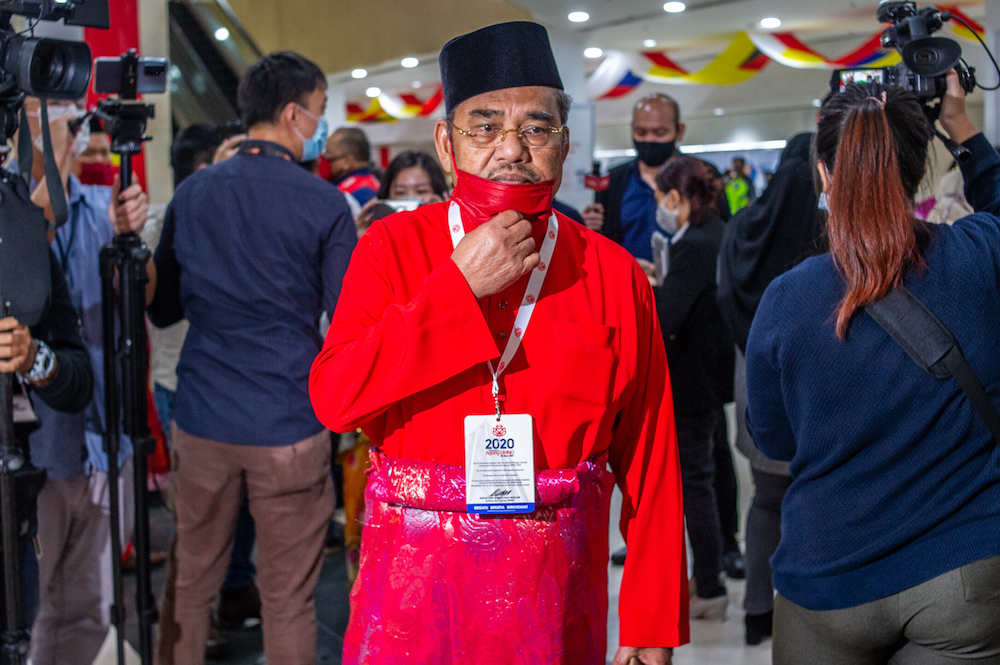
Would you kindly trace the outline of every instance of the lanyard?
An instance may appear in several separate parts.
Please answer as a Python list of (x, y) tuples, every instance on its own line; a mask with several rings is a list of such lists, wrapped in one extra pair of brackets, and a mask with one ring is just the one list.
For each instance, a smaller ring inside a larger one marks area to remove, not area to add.
[[(499, 378), (509, 365), (520, 346), (529, 324), (550, 264), (558, 234), (558, 222), (556, 216), (553, 212), (548, 220), (548, 228), (539, 251), (540, 261), (537, 267), (532, 271), (522, 303), (516, 314), (513, 333), (509, 338), (498, 365), (494, 368), (492, 361), (486, 361), (493, 379), (492, 389), (498, 421), (500, 417), (499, 394)], [(465, 235), (465, 231), (459, 206), (453, 200), (449, 209), (449, 225), (453, 244), (456, 248)]]

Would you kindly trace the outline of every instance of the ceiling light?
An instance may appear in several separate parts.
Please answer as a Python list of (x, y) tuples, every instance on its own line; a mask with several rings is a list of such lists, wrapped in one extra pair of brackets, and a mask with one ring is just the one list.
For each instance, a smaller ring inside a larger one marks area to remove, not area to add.
[(820, 99), (815, 99), (813, 100), (812, 101), (812, 106), (816, 108), (821, 108), (824, 102)]
[(420, 81), (414, 81), (410, 84), (413, 89), (417, 89), (421, 88), (422, 85)]
[(401, 60), (401, 66), (405, 68), (413, 68), (419, 66), (419, 60), (414, 57), (406, 57)]
[(352, 78), (357, 79), (362, 79), (368, 76), (367, 70), (362, 68), (358, 68), (353, 70), (352, 70), (351, 74)]
[(653, 48), (657, 46), (657, 44), (656, 40), (652, 39), (647, 39), (643, 41), (643, 46), (646, 48)]
[(373, 86), (368, 88), (365, 93), (367, 97), (371, 98), (375, 98), (381, 95), (382, 93), (381, 89), (377, 87)]
[(722, 116), (725, 114), (725, 110), (722, 108), (715, 108), (713, 112), (714, 112), (714, 115), (718, 116)]
[(217, 40), (221, 42), (226, 41), (230, 36), (230, 31), (225, 27), (220, 27), (215, 31), (214, 35)]
[(760, 21), (760, 26), (765, 29), (775, 29), (779, 28), (782, 24), (781, 20), (773, 17), (768, 17), (770, 18), (765, 18)]
[(585, 49), (584, 54), (586, 58), (593, 59), (600, 58), (603, 54), (603, 50), (597, 47), (592, 47)]
[(589, 20), (590, 16), (587, 12), (581, 11), (575, 11), (568, 14), (568, 19), (570, 22), (579, 23), (585, 22)]
[(683, 2), (675, 1), (666, 2), (663, 6), (663, 11), (670, 13), (679, 13), (685, 11), (686, 6)]

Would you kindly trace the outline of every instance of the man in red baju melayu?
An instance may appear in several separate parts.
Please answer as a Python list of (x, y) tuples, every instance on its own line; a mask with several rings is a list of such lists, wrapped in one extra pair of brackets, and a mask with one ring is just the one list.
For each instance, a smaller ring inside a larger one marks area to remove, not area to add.
[(309, 384), (316, 414), (329, 427), (340, 432), (362, 426), (374, 444), (359, 576), (351, 594), (352, 612), (344, 650), (344, 663), (539, 663), (605, 663), (609, 502), (615, 480), (624, 494), (621, 528), (629, 549), (620, 595), (620, 647), (614, 662), (670, 663), (670, 648), (688, 641), (687, 591), (680, 475), (667, 367), (651, 289), (645, 274), (620, 246), (551, 210), (569, 145), (566, 117), (569, 107), (544, 28), (527, 22), (490, 26), (450, 41), (440, 58), (448, 119), (437, 122), (435, 140), (441, 163), (457, 177), (453, 200), (390, 216), (371, 225), (353, 255), (323, 351), (314, 363)]

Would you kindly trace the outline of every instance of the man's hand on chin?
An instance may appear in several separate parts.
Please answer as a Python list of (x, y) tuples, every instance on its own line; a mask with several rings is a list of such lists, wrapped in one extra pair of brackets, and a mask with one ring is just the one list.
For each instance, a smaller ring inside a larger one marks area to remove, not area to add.
[(670, 665), (672, 662), (672, 649), (655, 647), (645, 648), (619, 647), (613, 660), (611, 665), (635, 665), (639, 663), (643, 665)]

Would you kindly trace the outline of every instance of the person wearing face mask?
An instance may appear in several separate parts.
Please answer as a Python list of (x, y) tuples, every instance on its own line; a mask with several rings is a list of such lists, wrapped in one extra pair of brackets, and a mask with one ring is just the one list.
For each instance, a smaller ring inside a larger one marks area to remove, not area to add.
[(101, 122), (97, 117), (90, 117), (85, 121), (76, 137), (78, 155), (73, 167), (73, 172), (84, 185), (111, 185), (119, 169), (112, 163), (111, 144), (111, 137), (104, 132)]
[[(111, 538), (107, 499), (109, 459), (104, 451), (105, 402), (101, 308), (102, 289), (98, 267), (100, 250), (118, 233), (136, 233), (142, 230), (148, 216), (149, 202), (138, 183), (122, 192), (117, 177), (111, 186), (84, 185), (71, 171), (75, 160), (86, 148), (85, 125), (74, 134), (70, 123), (84, 113), (78, 105), (49, 101), (47, 109), (53, 154), (67, 201), (68, 217), (65, 223), (49, 235), (57, 269), (62, 271), (94, 379), (93, 397), (81, 414), (62, 413), (40, 400), (34, 404), (42, 426), (29, 437), (32, 462), (48, 474), (38, 498), (39, 611), (32, 630), (31, 661), (39, 665), (92, 663), (109, 631), (111, 595)], [(25, 102), (29, 131), (35, 148), (32, 163), (32, 200), (53, 221), (41, 137), (41, 101), (28, 97)], [(127, 506), (131, 496), (131, 441), (123, 435), (118, 463), (123, 501)]]
[(684, 496), (684, 508), (694, 561), (694, 578), (690, 608), (690, 618), (724, 619), (727, 605), (726, 591), (719, 578), (723, 567), (723, 541), (714, 483), (713, 439), (723, 404), (730, 401), (734, 353), (732, 339), (716, 303), (716, 264), (724, 226), (713, 206), (718, 194), (718, 184), (703, 163), (690, 156), (680, 156), (667, 163), (655, 177), (658, 232), (669, 238), (669, 266), (655, 291), (657, 310), (668, 360), (673, 395)]
[(635, 555), (626, 564), (620, 595), (620, 644), (613, 665), (670, 663), (671, 648), (689, 641), (681, 487), (669, 381), (651, 287), (643, 271), (621, 246), (551, 210), (570, 144), (566, 122), (570, 106), (543, 26), (515, 21), (491, 26), (450, 40), (439, 55), (446, 110), (434, 133), (439, 162), (457, 179), (451, 199), (375, 221), (358, 243), (323, 350), (312, 367), (309, 392), (319, 418), (336, 432), (361, 427), (374, 443), (359, 575), (353, 588), (343, 663), (382, 662), (387, 654), (404, 654), (414, 663), (493, 662), (587, 663), (606, 662), (609, 500), (615, 479), (625, 495), (620, 527)]
[(247, 138), (230, 158), (194, 172), (179, 186), (169, 207), (155, 258), (159, 279), (149, 314), (153, 325), (163, 328), (185, 318), (191, 323), (179, 358), (171, 426), (175, 533), (161, 615), (158, 664), (203, 663), (211, 605), (225, 578), (238, 514), (245, 494), (256, 525), (264, 652), (268, 662), (295, 665), (315, 664), (317, 640), (314, 591), (321, 564), (324, 541), (334, 506), (330, 436), (309, 404), (307, 380), (310, 364), (322, 345), (318, 322), (323, 312), (333, 313), (357, 234), (343, 193), (297, 164), (317, 158), (326, 142), (326, 79), (318, 66), (294, 52), (271, 53), (247, 69), (239, 84), (237, 99)]

